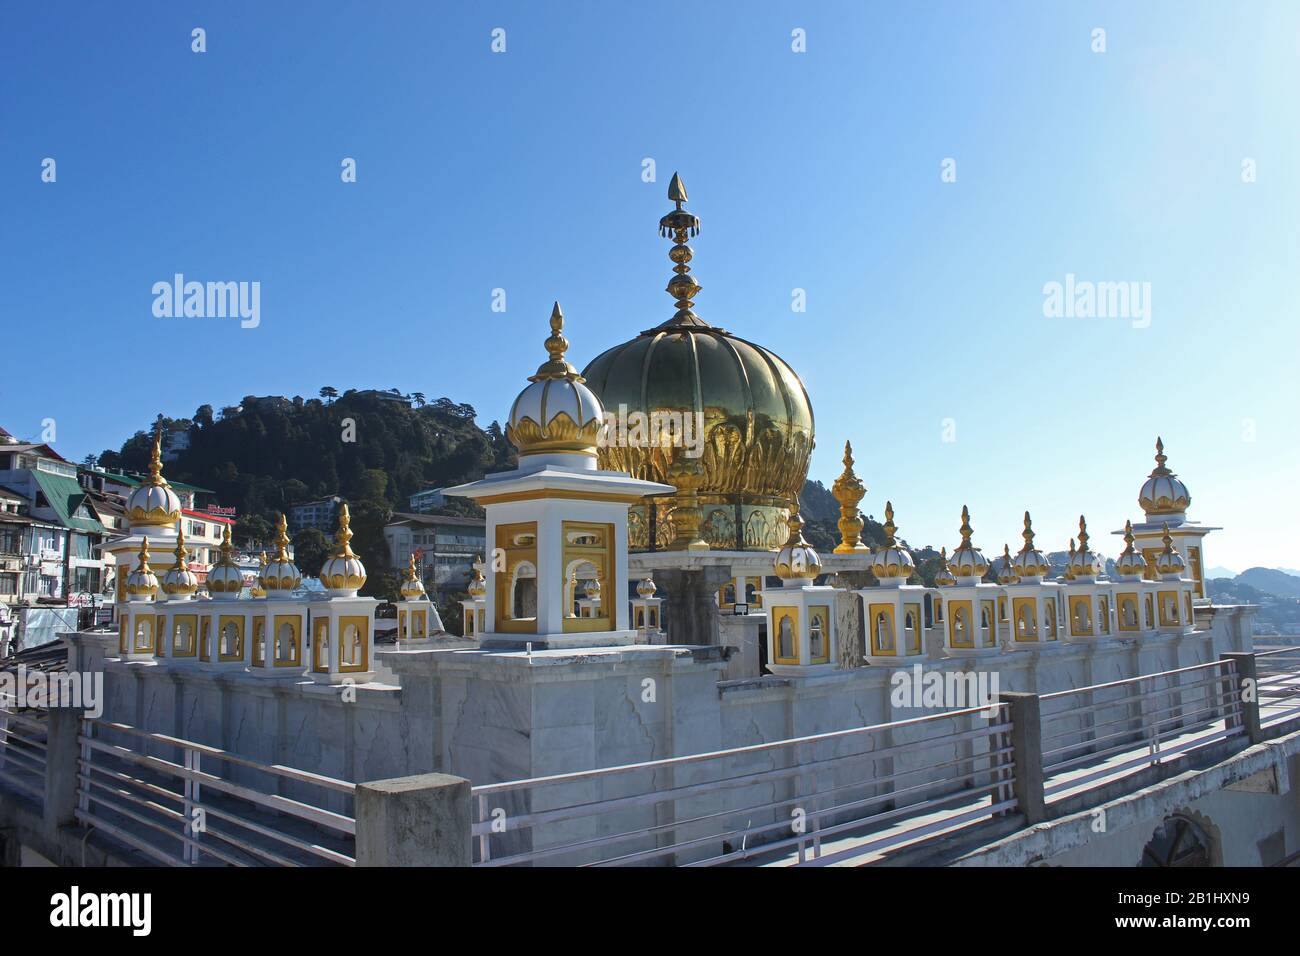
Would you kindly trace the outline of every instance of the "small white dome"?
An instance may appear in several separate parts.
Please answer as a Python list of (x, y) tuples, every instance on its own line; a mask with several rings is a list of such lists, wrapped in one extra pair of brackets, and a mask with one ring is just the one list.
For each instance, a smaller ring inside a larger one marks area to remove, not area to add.
[(787, 523), (790, 534), (785, 544), (777, 553), (774, 562), (774, 574), (784, 581), (808, 581), (816, 578), (821, 572), (822, 562), (816, 551), (801, 535), (802, 522), (797, 511), (790, 513)]
[(915, 563), (913, 557), (908, 549), (898, 544), (895, 536), (897, 531), (893, 518), (892, 503), (887, 501), (885, 512), (886, 520), (883, 526), (886, 537), (885, 545), (873, 552), (871, 562), (871, 568), (874, 575), (878, 580), (899, 579), (907, 580), (915, 570)]
[(1167, 457), (1164, 453), (1162, 441), (1158, 436), (1156, 446), (1156, 467), (1142, 485), (1139, 495), (1139, 504), (1147, 515), (1175, 515), (1184, 513), (1190, 505), (1191, 498), (1186, 486), (1165, 464)]
[(163, 592), (170, 597), (180, 597), (192, 595), (198, 590), (198, 583), (197, 576), (189, 569), (187, 561), (188, 555), (182, 530), (178, 535), (174, 564), (165, 574), (161, 584)]
[(1093, 578), (1102, 573), (1104, 566), (1102, 558), (1088, 547), (1089, 536), (1087, 531), (1085, 518), (1081, 514), (1079, 524), (1078, 549), (1071, 552), (1068, 569), (1070, 579), (1087, 578)]
[(1168, 524), (1165, 523), (1163, 536), (1164, 550), (1156, 556), (1155, 563), (1157, 573), (1163, 576), (1173, 576), (1182, 577), (1187, 568), (1186, 561), (1178, 551), (1173, 547), (1172, 538), (1169, 532)]
[(604, 408), (599, 398), (584, 383), (584, 378), (563, 358), (569, 344), (562, 334), (563, 316), (557, 301), (550, 322), (552, 333), (545, 343), (550, 357), (530, 379), (530, 384), (518, 395), (511, 409), (505, 434), (521, 454), (574, 453), (594, 455), (604, 422)]
[[(353, 534), (350, 529), (350, 513), (347, 503), (343, 503), (340, 508), (338, 529), (335, 539), (335, 548), (322, 566), (320, 580), (327, 589), (340, 596), (353, 596), (364, 585), (367, 578), (366, 570), (359, 557), (352, 552), (350, 544)], [(283, 543), (280, 552), (284, 553)]]
[(155, 432), (155, 439), (151, 455), (150, 474), (127, 498), (125, 509), (130, 528), (155, 527), (169, 527), (175, 525), (181, 518), (181, 501), (162, 476), (161, 455), (161, 428)]
[(133, 598), (144, 598), (156, 596), (159, 588), (158, 578), (150, 567), (148, 560), (149, 553), (148, 546), (148, 538), (143, 538), (136, 568), (129, 573), (125, 583), (125, 592)]
[(960, 578), (974, 577), (979, 578), (986, 574), (990, 566), (988, 561), (979, 549), (974, 546), (971, 541), (973, 530), (970, 525), (968, 508), (963, 505), (960, 533), (962, 537), (961, 542), (948, 561), (948, 567), (954, 576)]
[(1116, 575), (1122, 578), (1139, 578), (1145, 575), (1148, 565), (1146, 559), (1143, 554), (1135, 549), (1131, 521), (1126, 521), (1124, 536), (1126, 547), (1116, 560), (1115, 571)]

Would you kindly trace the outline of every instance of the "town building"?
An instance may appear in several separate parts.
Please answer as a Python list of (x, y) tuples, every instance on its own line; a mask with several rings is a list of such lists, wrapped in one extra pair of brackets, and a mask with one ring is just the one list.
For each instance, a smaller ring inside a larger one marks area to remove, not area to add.
[(457, 516), (398, 512), (383, 529), (392, 567), (400, 568), (407, 565), (412, 555), (416, 556), (419, 574), (431, 598), (437, 602), (464, 593), (473, 575), (473, 562), (480, 556), (487, 554), (485, 519)]
[(429, 488), (411, 495), (408, 499), (409, 511), (413, 513), (429, 513), (435, 508), (444, 506), (446, 497), (442, 488)]
[(338, 511), (343, 499), (337, 496), (331, 496), (322, 499), (291, 505), (288, 510), (289, 529), (295, 534), (306, 529), (316, 529), (328, 534), (336, 527)]

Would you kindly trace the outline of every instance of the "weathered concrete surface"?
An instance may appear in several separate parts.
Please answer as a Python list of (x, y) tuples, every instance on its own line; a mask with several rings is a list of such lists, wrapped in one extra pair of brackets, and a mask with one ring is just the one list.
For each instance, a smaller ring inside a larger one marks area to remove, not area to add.
[(411, 866), (468, 867), (471, 863), (470, 783), (465, 779), (444, 774), (432, 773), (361, 784), (356, 788), (356, 861), (358, 866)]

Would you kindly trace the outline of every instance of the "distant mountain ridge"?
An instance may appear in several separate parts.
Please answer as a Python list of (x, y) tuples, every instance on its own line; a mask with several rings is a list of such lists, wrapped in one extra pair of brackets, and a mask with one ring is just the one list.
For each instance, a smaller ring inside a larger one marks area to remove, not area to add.
[(1245, 584), (1257, 590), (1281, 597), (1300, 598), (1300, 578), (1281, 570), (1261, 567), (1253, 567), (1247, 569), (1233, 579), (1235, 583)]

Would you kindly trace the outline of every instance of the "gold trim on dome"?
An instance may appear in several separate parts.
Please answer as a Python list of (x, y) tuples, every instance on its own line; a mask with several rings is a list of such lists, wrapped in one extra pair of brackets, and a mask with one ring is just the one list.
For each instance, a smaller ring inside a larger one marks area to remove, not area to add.
[(1034, 545), (1034, 536), (1030, 513), (1025, 510), (1024, 517), (1024, 529), (1021, 534), (1024, 543), (1015, 560), (1015, 571), (1019, 578), (1030, 577), (1041, 577), (1050, 571), (1050, 565), (1045, 556)]
[(883, 527), (886, 537), (884, 545), (873, 553), (871, 569), (877, 579), (888, 578), (908, 578), (915, 569), (914, 561), (910, 553), (904, 548), (898, 545), (895, 537), (897, 530), (893, 520), (894, 514), (891, 502), (887, 501), (885, 511), (886, 520)]
[(427, 595), (419, 574), (416, 556), (412, 551), (404, 580), (400, 590), (400, 595), (406, 600), (417, 600)]
[(335, 538), (335, 547), (323, 565), (320, 578), (323, 585), (332, 590), (356, 591), (366, 583), (367, 575), (364, 566), (357, 555), (351, 550), (350, 545), (353, 534), (350, 529), (350, 513), (348, 505), (345, 501), (340, 507), (338, 528)]
[(254, 584), (250, 589), (250, 596), (253, 598), (265, 598), (267, 594), (265, 587), (263, 585), (263, 576), (268, 563), (268, 559), (265, 550), (261, 550), (259, 558), (259, 572)]
[(157, 578), (149, 564), (149, 546), (147, 537), (142, 537), (137, 567), (128, 574), (124, 588), (127, 593), (135, 597), (148, 596), (156, 596), (159, 586)]
[(289, 557), (287, 551), (289, 540), (287, 532), (287, 517), (281, 512), (277, 525), (277, 553), (264, 571), (262, 577), (263, 586), (269, 591), (291, 591), (301, 583), (301, 575), (298, 568)]
[(1148, 566), (1145, 556), (1135, 548), (1135, 537), (1132, 531), (1132, 520), (1126, 520), (1123, 538), (1126, 544), (1125, 549), (1116, 560), (1116, 573), (1122, 575), (1134, 575), (1140, 577), (1145, 576)]
[(243, 590), (242, 572), (234, 562), (230, 525), (224, 525), (223, 530), (222, 542), (219, 549), (219, 558), (209, 571), (205, 583), (209, 593), (224, 594), (236, 594)]
[(1004, 544), (1004, 553), (1002, 562), (998, 572), (998, 583), (1004, 585), (1011, 585), (1019, 582), (1019, 577), (1013, 563), (1008, 544)]
[(804, 538), (801, 532), (803, 524), (798, 511), (794, 509), (787, 520), (789, 537), (777, 554), (774, 563), (774, 574), (783, 580), (811, 580), (821, 573), (822, 563), (820, 557), (815, 550)]
[(178, 531), (177, 544), (173, 552), (175, 559), (173, 565), (164, 576), (161, 586), (163, 591), (170, 596), (183, 595), (191, 595), (197, 591), (198, 583), (197, 578), (190, 570), (188, 566), (188, 554), (182, 529)]
[(1176, 474), (1166, 466), (1167, 458), (1165, 454), (1162, 438), (1158, 436), (1156, 442), (1156, 466), (1145, 481), (1139, 493), (1139, 505), (1147, 515), (1182, 514), (1190, 506), (1191, 498), (1186, 486)]
[(956, 579), (948, 567), (948, 559), (946, 546), (941, 548), (940, 562), (940, 568), (936, 573), (934, 578), (936, 587), (944, 587), (956, 585)]
[(1168, 522), (1162, 522), (1162, 539), (1164, 546), (1163, 550), (1156, 558), (1156, 571), (1161, 575), (1168, 575), (1177, 574), (1181, 576), (1186, 570), (1186, 563), (1180, 552), (1173, 545), (1173, 541)]
[(486, 581), (482, 572), (481, 565), (483, 561), (482, 556), (478, 555), (472, 565), (473, 569), (473, 574), (471, 579), (467, 586), (467, 593), (476, 600), (484, 597), (487, 589)]
[(515, 422), (508, 423), (505, 436), (523, 454), (562, 452), (578, 452), (595, 457), (598, 440), (604, 424), (602, 419), (596, 418), (584, 425), (577, 424), (566, 411), (560, 411), (543, 426), (527, 415)]
[(986, 558), (972, 543), (973, 530), (970, 524), (968, 507), (963, 504), (962, 515), (962, 524), (959, 530), (961, 542), (950, 558), (948, 568), (956, 577), (982, 577), (989, 570), (989, 564)]
[[(162, 475), (161, 447), (162, 428), (160, 423), (156, 428), (149, 467), (149, 474), (127, 498), (127, 516), (130, 527), (169, 527), (181, 519), (180, 500)], [(131, 501), (140, 496), (147, 505), (154, 496), (152, 489), (158, 489), (163, 502), (144, 507), (139, 503), (132, 505)], [(171, 507), (171, 501), (175, 501), (175, 507)]]
[(871, 548), (859, 540), (864, 524), (858, 507), (867, 489), (853, 469), (854, 461), (850, 442), (846, 440), (843, 459), (844, 470), (832, 485), (831, 492), (839, 504), (841, 513), (838, 524), (841, 535), (840, 543), (833, 549), (835, 554), (869, 552)]

